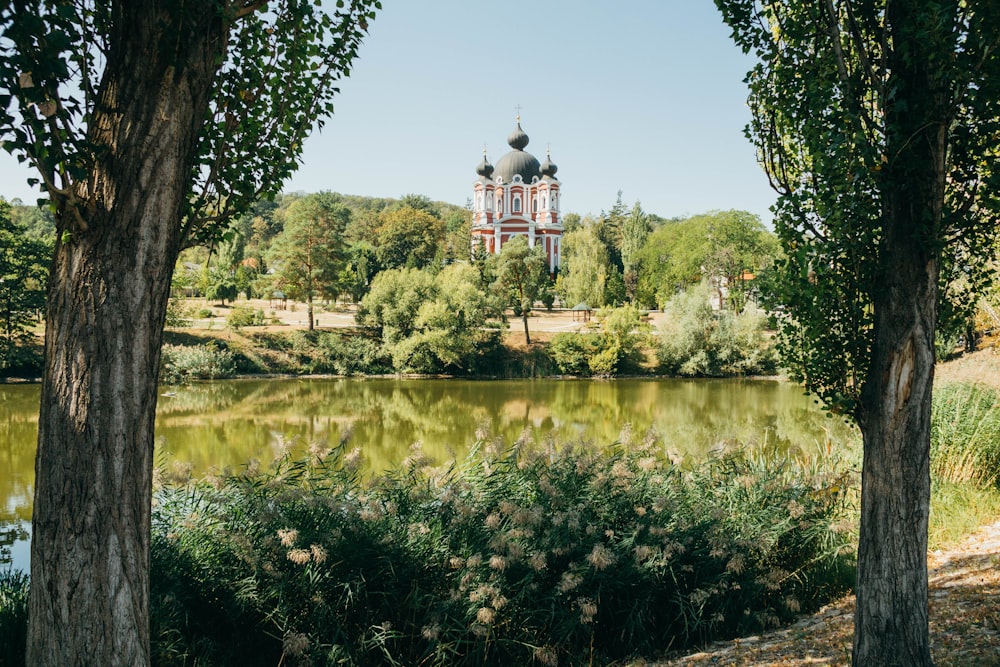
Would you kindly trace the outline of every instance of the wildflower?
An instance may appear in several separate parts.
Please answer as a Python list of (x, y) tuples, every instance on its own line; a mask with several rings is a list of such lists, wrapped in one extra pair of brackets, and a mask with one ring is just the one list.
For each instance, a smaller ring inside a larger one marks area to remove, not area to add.
[(309, 448), (310, 455), (315, 458), (317, 463), (321, 463), (332, 451), (329, 447), (326, 447), (323, 443), (313, 442)]
[(294, 529), (279, 529), (277, 533), (282, 545), (286, 547), (292, 547), (298, 538), (298, 531)]
[(495, 617), (495, 611), (488, 607), (481, 607), (477, 613), (477, 621), (484, 625), (490, 625), (493, 621)]
[(491, 529), (495, 529), (499, 527), (501, 522), (501, 518), (499, 514), (495, 513), (491, 513), (485, 518), (484, 524), (487, 528)]
[(434, 641), (438, 639), (440, 635), (441, 629), (440, 625), (436, 623), (432, 625), (424, 626), (421, 631), (421, 635), (426, 639), (430, 641)]
[(615, 562), (615, 557), (613, 553), (602, 544), (598, 542), (587, 557), (588, 562), (597, 570), (604, 570)]
[(550, 647), (539, 647), (534, 650), (534, 657), (541, 665), (545, 665), (547, 667), (558, 667), (558, 655), (554, 649)]
[(491, 425), (489, 420), (483, 420), (477, 427), (475, 431), (475, 437), (477, 441), (484, 442), (489, 438)]
[(638, 506), (638, 505), (633, 508), (637, 516), (642, 517), (646, 515), (647, 513), (647, 509), (643, 506)]
[(493, 555), (490, 559), (489, 564), (490, 568), (498, 571), (502, 571), (506, 569), (507, 565), (507, 559), (502, 556), (498, 555)]
[(507, 598), (501, 595), (495, 595), (491, 600), (490, 604), (495, 610), (499, 610), (503, 608), (508, 602)]
[(505, 500), (501, 502), (499, 508), (501, 513), (509, 516), (513, 514), (517, 511), (517, 507), (514, 503)]
[(284, 638), (283, 645), (283, 653), (289, 656), (297, 657), (306, 653), (309, 649), (310, 643), (308, 636), (301, 633), (291, 633)]
[(482, 562), (482, 557), (477, 554), (470, 556), (467, 560), (467, 567), (471, 568), (475, 568), (479, 566)]
[(306, 565), (311, 559), (312, 555), (309, 550), (301, 549), (293, 549), (288, 552), (287, 559), (298, 565)]
[(462, 557), (454, 556), (449, 558), (448, 564), (451, 569), (459, 569), (465, 565), (465, 561)]
[(796, 520), (803, 516), (805, 512), (804, 508), (801, 504), (794, 500), (792, 500), (787, 506), (788, 513), (791, 519)]
[(567, 593), (575, 589), (582, 583), (583, 579), (580, 575), (570, 572), (564, 572), (560, 580), (559, 589), (561, 593)]
[(592, 599), (582, 597), (577, 599), (577, 605), (581, 613), (580, 617), (581, 623), (587, 624), (592, 622), (597, 612), (597, 605)]
[(740, 553), (736, 553), (729, 561), (726, 567), (727, 571), (737, 575), (741, 574), (745, 569), (745, 562), (744, 555)]
[(530, 565), (534, 571), (540, 571), (546, 569), (547, 565), (545, 554), (541, 552), (537, 552), (533, 554), (529, 560)]
[(555, 495), (556, 491), (550, 480), (546, 477), (543, 477), (538, 480), (538, 487), (541, 492), (547, 495)]
[(631, 422), (626, 422), (623, 426), (620, 432), (619, 437), (619, 442), (626, 447), (630, 445), (632, 441), (632, 426)]
[[(355, 424), (353, 421), (344, 426), (346, 427), (341, 432), (339, 439), (340, 446), (343, 447), (350, 440), (353, 435)], [(360, 455), (360, 449), (356, 447), (352, 454), (356, 452)]]
[(635, 546), (634, 553), (637, 564), (641, 564), (651, 558), (655, 551), (654, 549), (646, 545)]
[(310, 545), (310, 550), (312, 557), (313, 561), (318, 564), (324, 563), (327, 557), (327, 552), (323, 546), (315, 544)]
[(357, 471), (362, 460), (362, 453), (360, 447), (356, 447), (343, 458), (343, 467), (345, 471), (354, 473), (353, 472)]
[(800, 604), (798, 600), (791, 596), (789, 596), (784, 599), (784, 604), (787, 609), (792, 612), (796, 613), (800, 611)]

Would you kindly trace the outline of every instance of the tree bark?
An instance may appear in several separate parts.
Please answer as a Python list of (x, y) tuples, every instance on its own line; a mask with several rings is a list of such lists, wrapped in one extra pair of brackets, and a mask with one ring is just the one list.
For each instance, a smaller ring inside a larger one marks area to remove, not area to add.
[(50, 280), (45, 341), (46, 364), (41, 397), (32, 537), (30, 615), (27, 659), (29, 665), (142, 665), (150, 663), (149, 610), (149, 556), (154, 419), (161, 340), (172, 271), (181, 243), (181, 219), (190, 182), (199, 132), (206, 116), (212, 83), (225, 48), (223, 22), (214, 4), (178, 6), (169, 0), (133, 0), (114, 4), (111, 49), (87, 135), (95, 148), (95, 161), (86, 178), (76, 184), (75, 193), (85, 205), (76, 208), (64, 198), (56, 196), (59, 235)]
[(939, 252), (935, 243), (943, 211), (946, 156), (948, 94), (940, 79), (943, 61), (934, 48), (948, 45), (946, 20), (924, 14), (911, 3), (890, 3), (887, 17), (892, 39), (890, 88), (896, 92), (886, 111), (887, 159), (884, 180), (883, 234), (880, 249), (878, 290), (873, 294), (874, 338), (870, 367), (861, 396), (859, 418), (864, 440), (861, 511), (853, 665), (932, 666), (928, 626), (927, 531), (930, 491), (929, 461), (931, 398), (935, 360), (934, 343), (938, 293)]

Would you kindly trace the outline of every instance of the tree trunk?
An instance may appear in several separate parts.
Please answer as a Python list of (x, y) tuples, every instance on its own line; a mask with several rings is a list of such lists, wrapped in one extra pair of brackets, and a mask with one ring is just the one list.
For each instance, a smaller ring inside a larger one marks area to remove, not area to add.
[(526, 345), (531, 345), (528, 323), (528, 311), (523, 311), (522, 318), (524, 330), (526, 341)]
[(311, 291), (307, 297), (307, 315), (308, 331), (314, 331), (314, 314), (313, 297)]
[(934, 344), (938, 291), (939, 253), (933, 241), (941, 220), (944, 200), (947, 90), (934, 76), (935, 47), (948, 43), (946, 21), (929, 13), (925, 16), (910, 3), (891, 3), (888, 18), (893, 42), (890, 86), (895, 95), (886, 111), (887, 141), (882, 242), (880, 248), (879, 287), (873, 295), (874, 337), (871, 363), (862, 393), (859, 416), (864, 442), (857, 594), (853, 663), (857, 667), (875, 665), (918, 667), (931, 664), (928, 625), (927, 531), (930, 490), (929, 461), (931, 396), (934, 370)]
[(75, 192), (87, 204), (76, 209), (57, 196), (59, 236), (50, 280), (45, 341), (46, 363), (41, 397), (31, 553), (31, 578), (28, 665), (149, 665), (149, 557), (154, 418), (161, 339), (172, 271), (181, 243), (181, 218), (190, 181), (198, 135), (207, 112), (213, 77), (224, 50), (223, 25), (213, 5), (188, 6), (182, 13), (170, 0), (138, 0), (113, 6), (112, 44), (87, 137), (97, 146), (95, 163)]

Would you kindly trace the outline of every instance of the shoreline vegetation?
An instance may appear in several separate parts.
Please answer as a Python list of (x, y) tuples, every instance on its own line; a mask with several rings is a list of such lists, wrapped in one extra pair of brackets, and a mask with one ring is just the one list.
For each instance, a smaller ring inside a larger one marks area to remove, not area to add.
[[(284, 456), (273, 469), (195, 480), (175, 479), (161, 470), (156, 484), (152, 552), (154, 665), (510, 664), (575, 665), (711, 664), (778, 665), (816, 658), (818, 664), (848, 664), (860, 448), (801, 460), (752, 449), (677, 466), (664, 457), (655, 433), (633, 434), (627, 425), (608, 454), (523, 438), (503, 443), (484, 427), (469, 458), (445, 467), (430, 467), (418, 448), (394, 473), (363, 478), (359, 450), (347, 439), (336, 452), (314, 448), (300, 460)], [(983, 540), (950, 566), (942, 552), (1000, 518), (1000, 358), (990, 348), (939, 365), (934, 398), (932, 453), (931, 561), (944, 592), (934, 594), (935, 654), (943, 664), (991, 664), (996, 648), (988, 630), (1000, 611), (984, 590), (996, 591), (1000, 540)], [(206, 370), (224, 375), (265, 356), (306, 370), (311, 351), (336, 349), (322, 337), (345, 334), (339, 329), (304, 332), (282, 324), (258, 330), (245, 327), (168, 330), (166, 345), (212, 352), (189, 366), (174, 365), (180, 382)], [(0, 574), (0, 664), (20, 664), (27, 610), (28, 577), (15, 571)], [(545, 349), (559, 332), (538, 331), (531, 350)], [(522, 353), (529, 348), (509, 333), (504, 347)], [(655, 351), (646, 349), (642, 357), (651, 368)], [(967, 612), (969, 601), (978, 601), (980, 615)], [(247, 347), (259, 335), (267, 344)]]

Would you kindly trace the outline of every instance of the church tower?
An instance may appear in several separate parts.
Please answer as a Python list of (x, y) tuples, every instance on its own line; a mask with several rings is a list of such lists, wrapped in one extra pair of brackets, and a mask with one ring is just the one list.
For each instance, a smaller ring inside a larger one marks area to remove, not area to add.
[(507, 140), (512, 150), (498, 160), (495, 167), (488, 162), (484, 149), (483, 159), (476, 168), (478, 178), (474, 185), (472, 235), (472, 245), (480, 244), (491, 254), (498, 254), (506, 242), (516, 235), (526, 235), (530, 248), (540, 245), (544, 248), (550, 273), (555, 273), (560, 266), (562, 225), (559, 207), (560, 182), (555, 176), (557, 168), (548, 155), (543, 163), (524, 150), (529, 141), (528, 135), (522, 130), (518, 114), (515, 128)]

